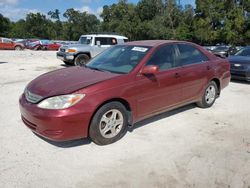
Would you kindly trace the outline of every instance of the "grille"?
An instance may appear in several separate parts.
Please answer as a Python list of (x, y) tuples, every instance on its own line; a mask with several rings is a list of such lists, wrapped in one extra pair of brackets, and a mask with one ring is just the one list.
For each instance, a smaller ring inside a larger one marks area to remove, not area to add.
[(25, 96), (26, 100), (32, 103), (36, 103), (40, 101), (43, 97), (30, 92), (31, 91), (25, 90)]

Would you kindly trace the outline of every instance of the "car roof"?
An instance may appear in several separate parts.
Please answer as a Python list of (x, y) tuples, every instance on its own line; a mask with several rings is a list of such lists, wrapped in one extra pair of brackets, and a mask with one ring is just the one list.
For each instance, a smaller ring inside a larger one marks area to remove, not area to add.
[(125, 43), (128, 45), (132, 45), (147, 46), (151, 47), (158, 46), (163, 44), (174, 43), (186, 43), (188, 44), (189, 42), (182, 41), (172, 40), (144, 40), (140, 41), (135, 41)]
[(92, 36), (99, 37), (111, 37), (119, 39), (129, 39), (127, 37), (119, 35), (115, 35), (105, 34), (89, 34), (87, 35), (81, 35), (81, 37), (94, 37)]

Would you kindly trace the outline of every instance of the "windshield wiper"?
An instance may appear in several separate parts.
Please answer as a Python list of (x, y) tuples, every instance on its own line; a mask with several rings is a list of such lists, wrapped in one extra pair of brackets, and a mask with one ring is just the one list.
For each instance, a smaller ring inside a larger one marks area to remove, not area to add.
[(92, 70), (98, 70), (96, 71), (106, 72), (118, 74), (125, 74), (127, 73), (116, 71), (111, 70), (101, 69), (96, 67), (86, 66), (88, 65), (83, 65), (83, 67), (88, 68)]
[(105, 70), (98, 68), (85, 65), (83, 66), (92, 70), (98, 70), (96, 71), (107, 72)]

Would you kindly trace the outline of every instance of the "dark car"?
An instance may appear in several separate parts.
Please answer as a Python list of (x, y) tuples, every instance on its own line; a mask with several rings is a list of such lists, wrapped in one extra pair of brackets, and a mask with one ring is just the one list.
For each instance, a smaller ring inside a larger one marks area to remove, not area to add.
[(210, 50), (213, 54), (219, 57), (224, 58), (229, 57), (227, 56), (232, 55), (236, 53), (237, 52), (237, 48), (234, 46), (218, 46), (214, 48), (215, 49)]
[(231, 65), (230, 71), (233, 79), (236, 79), (250, 81), (250, 46), (243, 48), (237, 52), (234, 56), (230, 56), (228, 59)]
[(229, 62), (225, 59), (218, 58), (203, 48), (195, 44), (187, 42), (155, 40), (157, 41), (143, 41), (131, 42), (121, 45), (117, 45), (108, 49), (93, 59), (83, 67), (78, 66), (50, 72), (40, 76), (29, 83), (19, 99), (22, 121), (35, 133), (52, 140), (61, 141), (76, 139), (85, 137), (89, 137), (97, 144), (103, 145), (112, 143), (124, 136), (129, 126), (141, 120), (155, 115), (187, 104), (194, 103), (203, 108), (211, 107), (220, 94), (222, 89), (228, 85), (230, 80), (230, 67)]

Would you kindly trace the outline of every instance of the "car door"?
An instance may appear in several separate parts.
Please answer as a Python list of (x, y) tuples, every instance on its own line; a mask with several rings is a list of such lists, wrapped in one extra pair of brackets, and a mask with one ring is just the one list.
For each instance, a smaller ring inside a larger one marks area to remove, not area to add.
[(4, 38), (3, 39), (3, 44), (2, 42), (3, 48), (4, 49), (14, 49), (14, 44), (10, 39)]
[(178, 44), (177, 47), (178, 47), (177, 60), (181, 66), (182, 67), (179, 72), (181, 84), (182, 92), (181, 100), (182, 102), (189, 101), (196, 99), (203, 91), (208, 81), (208, 77), (212, 74), (212, 71), (209, 62), (209, 60), (200, 50), (193, 46), (188, 44)]
[(142, 117), (149, 116), (154, 113), (161, 111), (169, 107), (177, 105), (179, 103), (181, 92), (180, 81), (178, 75), (180, 68), (176, 61), (176, 54), (175, 45), (171, 44), (167, 44), (169, 45), (160, 46), (154, 53), (146, 64), (145, 66), (150, 65), (155, 65), (159, 66), (160, 71), (153, 75), (146, 75), (138, 74), (136, 79), (137, 85), (138, 92), (139, 91), (137, 99), (137, 113), (139, 118)]

